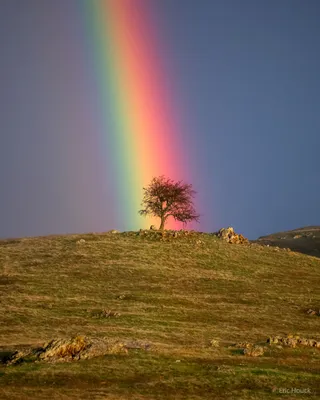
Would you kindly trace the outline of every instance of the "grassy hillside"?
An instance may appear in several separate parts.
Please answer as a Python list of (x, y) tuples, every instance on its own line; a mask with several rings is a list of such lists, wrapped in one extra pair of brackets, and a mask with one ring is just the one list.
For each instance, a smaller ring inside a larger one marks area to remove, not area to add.
[(272, 246), (277, 246), (281, 248), (290, 248), (291, 250), (299, 252), (317, 257), (320, 257), (320, 226), (309, 226), (289, 231), (284, 231), (261, 237), (256, 242), (264, 245), (268, 244)]
[[(148, 343), (147, 349), (132, 348), (125, 353), (111, 354), (86, 360), (59, 363), (29, 362), (7, 366), (0, 363), (0, 399), (212, 399), (280, 399), (316, 398), (316, 391), (320, 386), (320, 349), (313, 347), (268, 346), (266, 341), (269, 336), (291, 334), (320, 341), (320, 317), (307, 315), (307, 309), (320, 309), (320, 258), (256, 245), (248, 246), (227, 244), (208, 234), (191, 235), (162, 241), (132, 233), (107, 233), (18, 239), (0, 241), (0, 355), (12, 350), (41, 345), (51, 339), (68, 338), (76, 335)], [(239, 341), (265, 345), (265, 353), (259, 357), (244, 356)], [(312, 394), (298, 394), (303, 389)], [(102, 310), (112, 311), (103, 317)], [(284, 389), (291, 390), (286, 395)]]

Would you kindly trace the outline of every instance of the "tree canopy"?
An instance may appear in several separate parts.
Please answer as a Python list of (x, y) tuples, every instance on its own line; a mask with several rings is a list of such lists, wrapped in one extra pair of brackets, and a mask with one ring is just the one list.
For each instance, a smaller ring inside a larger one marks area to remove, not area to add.
[(145, 216), (150, 215), (155, 216), (160, 218), (160, 225), (159, 229), (163, 231), (167, 219), (171, 216), (176, 220), (185, 223), (193, 220), (199, 222), (200, 215), (196, 213), (192, 199), (196, 193), (192, 188), (192, 185), (179, 181), (174, 181), (162, 175), (158, 177), (153, 178), (150, 184), (145, 188), (143, 188), (144, 194), (141, 206), (144, 208), (139, 211), (139, 214)]

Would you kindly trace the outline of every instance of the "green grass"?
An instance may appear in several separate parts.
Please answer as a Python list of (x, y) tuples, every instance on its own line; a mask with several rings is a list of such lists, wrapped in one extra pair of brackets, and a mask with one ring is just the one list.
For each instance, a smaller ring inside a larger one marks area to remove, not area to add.
[[(44, 362), (28, 363), (12, 366), (0, 365), (0, 399), (236, 399), (280, 399), (316, 398), (319, 386), (320, 350), (313, 348), (269, 348), (263, 357), (248, 358), (230, 345), (239, 342), (265, 343), (268, 336), (291, 333), (320, 340), (320, 317), (306, 315), (307, 308), (320, 308), (320, 258), (258, 246), (251, 247), (227, 244), (208, 234), (201, 235), (202, 244), (196, 244), (198, 236), (159, 241), (125, 233), (121, 234), (89, 234), (45, 237), (0, 241), (0, 352), (32, 346), (38, 346), (52, 339), (73, 336), (77, 334), (126, 340), (142, 340), (151, 344), (150, 350), (131, 350), (125, 355), (112, 355), (70, 363), (49, 364)], [(119, 318), (94, 318), (94, 314), (104, 309), (121, 313)], [(311, 389), (312, 394), (280, 393), (281, 388)], [(210, 347), (209, 343), (212, 338), (219, 340), (219, 347)], [(87, 241), (82, 244), (76, 244), (81, 237)]]

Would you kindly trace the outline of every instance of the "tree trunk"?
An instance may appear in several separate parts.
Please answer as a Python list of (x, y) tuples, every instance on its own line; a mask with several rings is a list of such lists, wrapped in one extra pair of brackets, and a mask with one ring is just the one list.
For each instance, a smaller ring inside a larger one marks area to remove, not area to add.
[(161, 219), (161, 223), (159, 229), (160, 230), (164, 230), (165, 220), (165, 216), (162, 216)]

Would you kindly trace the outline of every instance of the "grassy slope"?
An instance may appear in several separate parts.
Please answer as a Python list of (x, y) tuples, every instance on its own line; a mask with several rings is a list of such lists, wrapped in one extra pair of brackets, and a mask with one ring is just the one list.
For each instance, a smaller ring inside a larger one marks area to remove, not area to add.
[(308, 227), (299, 228), (294, 230), (275, 233), (267, 236), (260, 237), (256, 242), (263, 244), (268, 244), (274, 246), (278, 246), (282, 248), (290, 248), (291, 250), (314, 256), (320, 258), (320, 226), (306, 226)]
[[(203, 235), (201, 244), (196, 244), (196, 238), (175, 240), (170, 242), (153, 242), (139, 237), (122, 234), (88, 234), (0, 241), (0, 348), (10, 349), (25, 345), (38, 345), (55, 338), (84, 334), (92, 336), (143, 340), (153, 344), (151, 351), (133, 350), (127, 355), (115, 355), (71, 363), (50, 364), (40, 363), (6, 367), (0, 366), (0, 399), (228, 399), (317, 398), (313, 395), (280, 394), (278, 389), (272, 392), (272, 388), (319, 388), (320, 350), (311, 348), (274, 349), (257, 358), (249, 358), (228, 347), (233, 343), (242, 341), (265, 342), (269, 335), (292, 333), (319, 340), (320, 317), (305, 314), (307, 308), (320, 308), (320, 262), (318, 258), (261, 247), (250, 247), (226, 244), (209, 235)], [(119, 318), (98, 319), (92, 318), (91, 311), (105, 309), (122, 313)], [(208, 345), (212, 338), (220, 340), (220, 346), (215, 348)], [(83, 245), (75, 243), (80, 238), (87, 240)]]

